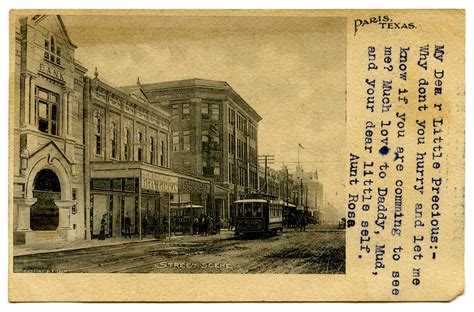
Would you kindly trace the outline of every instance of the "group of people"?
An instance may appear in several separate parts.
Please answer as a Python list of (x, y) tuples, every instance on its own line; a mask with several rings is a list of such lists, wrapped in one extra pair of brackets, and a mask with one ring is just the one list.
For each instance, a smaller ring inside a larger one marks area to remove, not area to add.
[(284, 225), (288, 228), (298, 228), (302, 231), (306, 231), (306, 226), (308, 223), (308, 218), (304, 213), (298, 214), (290, 213), (286, 218), (284, 221)]
[[(161, 234), (165, 234), (169, 231), (174, 234), (178, 233), (189, 234), (199, 234), (204, 236), (216, 234), (220, 234), (223, 223), (223, 219), (219, 217), (214, 218), (209, 215), (201, 214), (200, 216), (196, 216), (192, 221), (192, 225), (189, 217), (187, 218), (183, 216), (176, 215), (171, 217), (171, 223), (168, 224), (169, 220), (167, 215), (163, 215), (161, 224), (158, 218), (154, 218), (152, 224), (149, 224), (147, 216), (142, 219), (141, 228), (143, 237), (146, 238), (150, 231), (157, 237)], [(132, 237), (132, 221), (128, 213), (124, 217), (123, 221), (122, 234), (123, 237), (131, 239)], [(105, 213), (101, 220), (100, 232), (98, 238), (100, 240), (104, 240), (107, 236), (107, 216)], [(233, 226), (233, 221), (230, 219), (229, 226), (229, 230), (231, 230)]]

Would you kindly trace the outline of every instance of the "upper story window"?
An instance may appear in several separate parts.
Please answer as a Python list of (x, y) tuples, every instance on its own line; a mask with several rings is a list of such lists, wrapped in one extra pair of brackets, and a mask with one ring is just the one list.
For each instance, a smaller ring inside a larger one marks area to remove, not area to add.
[(247, 131), (247, 120), (242, 115), (238, 114), (237, 115), (237, 129), (243, 133), (246, 133)]
[(143, 145), (142, 147), (143, 141), (143, 133), (139, 131), (138, 134), (138, 140), (137, 151), (137, 155), (138, 161), (143, 161)]
[(125, 135), (123, 139), (124, 139), (124, 158), (126, 161), (130, 160), (131, 142), (131, 132), (129, 128), (125, 128)]
[(58, 135), (58, 119), (59, 95), (38, 87), (35, 87), (35, 98), (36, 118), (38, 122), (38, 130), (42, 132), (47, 133), (54, 135)]
[(179, 116), (179, 104), (173, 104), (171, 107), (171, 112), (173, 117), (178, 116)]
[(113, 158), (117, 158), (117, 150), (118, 152), (117, 141), (118, 136), (117, 129), (117, 125), (115, 122), (111, 122), (111, 127), (110, 132), (111, 130), (110, 137), (111, 146), (110, 157)]
[(178, 131), (174, 131), (172, 135), (172, 139), (173, 151), (179, 151), (179, 133)]
[(189, 119), (190, 109), (190, 104), (188, 103), (184, 103), (182, 106), (182, 119)]
[(209, 140), (209, 135), (207, 130), (204, 130), (201, 132), (202, 136), (202, 148), (203, 150), (207, 149)]
[(235, 123), (235, 110), (230, 107), (228, 109), (228, 120), (229, 124), (234, 125)]
[(160, 166), (165, 167), (166, 165), (166, 144), (164, 140), (161, 140), (160, 143)]
[(103, 129), (103, 123), (102, 118), (99, 112), (95, 112), (94, 115), (94, 125), (95, 153), (97, 155), (101, 155), (102, 153), (102, 138), (103, 132), (102, 127)]
[(209, 119), (209, 104), (207, 103), (201, 103), (201, 115), (202, 119), (207, 120)]
[(187, 131), (183, 131), (183, 150), (185, 151), (189, 151), (190, 149), (190, 132), (188, 129)]
[(219, 120), (220, 114), (220, 108), (219, 104), (215, 104), (217, 103), (213, 104), (212, 105), (212, 109), (211, 113), (212, 111), (211, 118), (213, 120)]
[(48, 38), (50, 39), (45, 39), (44, 44), (44, 59), (49, 61), (55, 64), (60, 65), (62, 64), (62, 49), (57, 43), (54, 36), (52, 35)]
[(155, 164), (156, 162), (156, 146), (155, 137), (151, 136), (150, 137), (150, 162), (151, 164)]

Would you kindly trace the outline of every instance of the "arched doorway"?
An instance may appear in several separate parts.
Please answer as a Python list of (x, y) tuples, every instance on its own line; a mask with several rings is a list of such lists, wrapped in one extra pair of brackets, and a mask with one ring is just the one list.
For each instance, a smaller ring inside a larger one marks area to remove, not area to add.
[(61, 199), (61, 186), (57, 175), (51, 169), (44, 169), (39, 171), (34, 180), (33, 185), (33, 197), (37, 199), (36, 203), (31, 207), (30, 218), (30, 226), (32, 230), (41, 231), (49, 231), (57, 229), (59, 222), (59, 210), (54, 201)]

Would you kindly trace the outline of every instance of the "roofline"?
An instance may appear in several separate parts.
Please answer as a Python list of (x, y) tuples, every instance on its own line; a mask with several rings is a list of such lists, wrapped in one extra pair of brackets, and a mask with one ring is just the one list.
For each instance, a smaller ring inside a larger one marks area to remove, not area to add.
[(97, 84), (110, 90), (111, 89), (115, 92), (128, 99), (134, 104), (151, 110), (161, 116), (162, 118), (171, 119), (171, 117), (169, 113), (162, 109), (153, 105), (147, 105), (138, 101), (118, 88), (111, 85), (103, 81), (102, 81), (98, 78), (92, 78), (88, 77), (91, 81), (92, 82), (96, 82)]
[[(236, 96), (237, 100), (244, 104), (256, 118), (259, 123), (263, 118), (252, 108), (253, 107), (235, 91), (230, 84), (225, 81), (204, 79), (198, 78), (190, 78), (192, 79), (187, 79), (168, 81), (161, 82), (155, 83), (142, 84), (142, 87), (148, 91), (152, 91), (157, 89), (162, 90), (185, 89), (199, 88), (208, 89), (219, 89), (229, 91), (231, 95)], [(195, 83), (190, 85), (180, 86), (169, 86), (159, 87), (160, 84), (184, 82), (186, 81), (192, 81)], [(200, 81), (206, 81), (220, 83), (224, 85), (218, 85), (212, 86), (198, 83)]]

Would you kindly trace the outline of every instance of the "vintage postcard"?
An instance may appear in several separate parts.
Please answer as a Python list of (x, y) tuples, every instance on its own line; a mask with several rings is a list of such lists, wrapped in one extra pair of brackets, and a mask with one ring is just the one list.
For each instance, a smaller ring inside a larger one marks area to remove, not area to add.
[(138, 302), (194, 301), (449, 301), (464, 293), (464, 10), (85, 10), (15, 10), (10, 13), (9, 218), (9, 297), (11, 301), (131, 301)]

